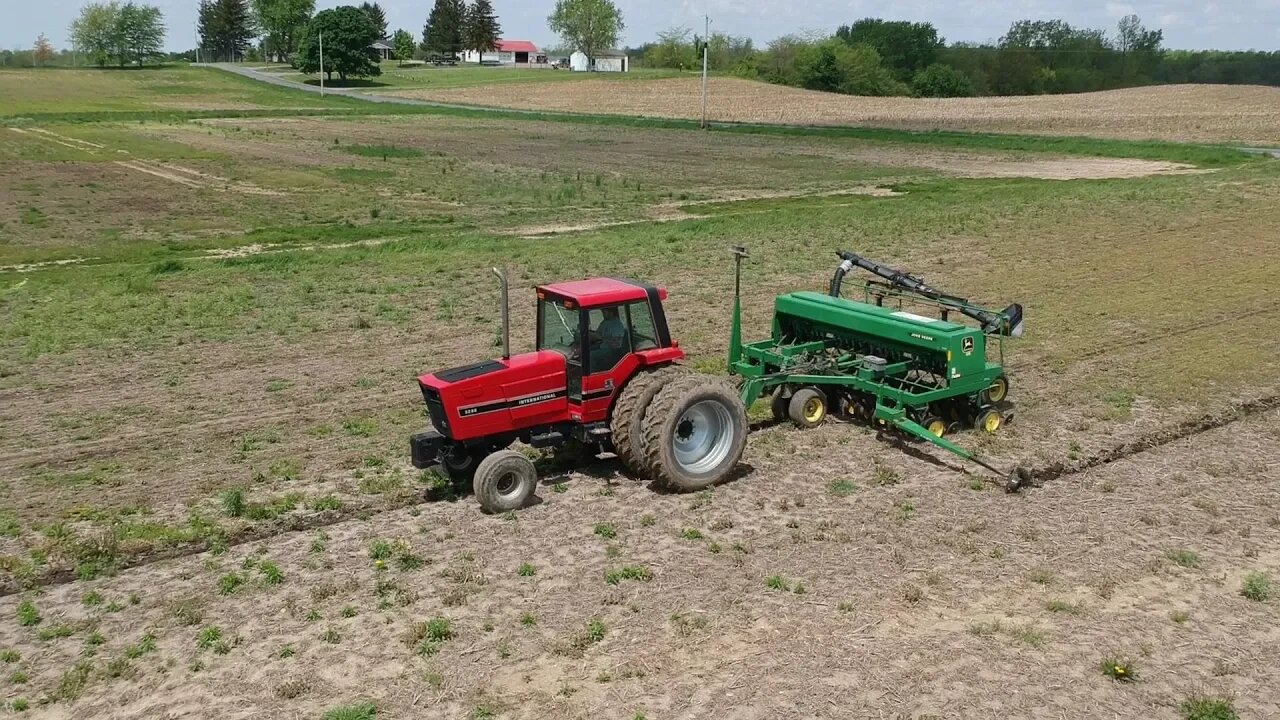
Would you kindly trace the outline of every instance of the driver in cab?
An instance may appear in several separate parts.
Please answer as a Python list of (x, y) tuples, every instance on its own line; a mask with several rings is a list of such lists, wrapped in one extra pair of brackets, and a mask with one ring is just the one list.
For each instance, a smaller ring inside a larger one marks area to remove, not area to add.
[(613, 368), (629, 350), (627, 339), (628, 334), (617, 307), (607, 307), (602, 310), (603, 319), (591, 333), (591, 372), (603, 371)]

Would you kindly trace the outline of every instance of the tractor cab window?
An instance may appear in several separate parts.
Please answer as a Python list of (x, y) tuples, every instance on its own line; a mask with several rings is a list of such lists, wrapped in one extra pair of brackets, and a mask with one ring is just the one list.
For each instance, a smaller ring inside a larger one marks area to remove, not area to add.
[(557, 352), (563, 355), (571, 363), (581, 363), (581, 350), (579, 340), (579, 310), (565, 307), (559, 303), (551, 300), (543, 300), (539, 306), (538, 348)]
[(590, 357), (589, 373), (608, 371), (618, 364), (631, 350), (631, 337), (620, 306), (591, 309), (588, 316)]
[(633, 346), (636, 351), (652, 349), (659, 347), (657, 338), (658, 334), (654, 323), (652, 311), (648, 302), (642, 301), (627, 305), (627, 311), (629, 315)]

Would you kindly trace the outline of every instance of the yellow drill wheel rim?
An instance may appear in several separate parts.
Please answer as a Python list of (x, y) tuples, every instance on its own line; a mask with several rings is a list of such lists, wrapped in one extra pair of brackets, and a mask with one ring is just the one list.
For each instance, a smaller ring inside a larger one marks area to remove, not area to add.
[(993, 384), (989, 388), (987, 393), (991, 402), (998, 403), (1006, 398), (1008, 390), (1008, 382), (1003, 378), (997, 378)]
[(982, 426), (985, 431), (989, 433), (994, 433), (1001, 427), (1001, 418), (999, 414), (994, 412), (987, 412), (982, 419)]
[(926, 429), (936, 437), (943, 437), (947, 428), (946, 422), (940, 419), (935, 419), (927, 425)]
[(816, 423), (822, 420), (825, 414), (825, 406), (820, 398), (814, 397), (806, 401), (803, 407), (803, 416), (806, 422), (811, 423)]

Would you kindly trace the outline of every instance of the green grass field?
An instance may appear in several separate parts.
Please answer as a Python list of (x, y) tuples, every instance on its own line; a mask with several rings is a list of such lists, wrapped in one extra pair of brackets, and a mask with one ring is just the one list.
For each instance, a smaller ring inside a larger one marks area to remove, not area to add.
[[(640, 277), (667, 287), (670, 325), (697, 370), (722, 371), (733, 280), (728, 246), (748, 245), (744, 314), (750, 338), (765, 334), (777, 293), (825, 286), (842, 248), (915, 271), (937, 286), (999, 308), (1015, 300), (1026, 306), (1026, 337), (1006, 345), (1019, 419), (1006, 435), (959, 438), (996, 463), (1071, 461), (1150, 431), (1280, 389), (1270, 369), (1280, 348), (1280, 305), (1272, 295), (1280, 264), (1280, 163), (1218, 147), (863, 129), (734, 128), (705, 133), (687, 123), (377, 106), (263, 85), (205, 68), (0, 72), (0, 465), (0, 583), (19, 594), (0, 598), (4, 646), (14, 645), (30, 681), (0, 685), (2, 702), (41, 697), (70, 715), (160, 713), (128, 704), (137, 690), (179, 681), (221, 712), (229, 686), (244, 704), (308, 716), (365, 698), (337, 680), (296, 685), (328, 667), (389, 667), (396, 692), (360, 688), (404, 716), (419, 710), (416, 693), (459, 717), (530, 704), (539, 716), (591, 717), (610, 686), (631, 688), (651, 706), (699, 646), (756, 647), (793, 621), (806, 638), (885, 632), (879, 660), (827, 654), (833, 666), (862, 663), (888, 673), (910, 637), (910, 676), (957, 677), (996, 693), (1008, 678), (981, 675), (992, 659), (1034, 675), (1043, 690), (1061, 667), (1088, 667), (1070, 693), (1027, 699), (1008, 716), (1029, 715), (1052, 700), (1074, 717), (1104, 705), (1130, 716), (1175, 702), (1185, 684), (1210, 672), (1191, 649), (1207, 643), (1224, 658), (1239, 630), (1199, 609), (1259, 623), (1271, 607), (1236, 597), (1237, 575), (1275, 561), (1265, 450), (1275, 422), (1199, 453), (1188, 443), (1105, 469), (1102, 479), (1081, 475), (1039, 495), (1008, 499), (922, 450), (878, 440), (870, 429), (834, 423), (809, 433), (773, 426), (751, 436), (745, 477), (699, 497), (657, 494), (605, 463), (547, 481), (545, 504), (509, 518), (479, 516), (470, 502), (419, 506), (436, 479), (407, 465), (405, 439), (425, 425), (415, 374), (495, 355), (499, 316), (491, 266), (510, 269), (515, 348), (531, 346), (534, 285), (588, 276)], [(1136, 695), (1095, 676), (1113, 638), (1152, 644), (1149, 664), (1166, 672)], [(1152, 605), (1164, 623), (1168, 597), (1196, 608), (1194, 642), (1174, 628), (1156, 638), (1127, 612)], [(1162, 561), (1171, 547), (1204, 543), (1212, 572), (1193, 584)], [(1269, 661), (1233, 676), (1248, 708), (1265, 708)], [(210, 553), (119, 573), (123, 562), (203, 542)], [(614, 583), (579, 608), (566, 598), (581, 567)], [(1192, 163), (1194, 171), (1109, 178), (1107, 159), (1129, 175), (1144, 160)], [(423, 644), (426, 618), (453, 617), (462, 642)], [(413, 71), (475, 83), (492, 68)], [(751, 655), (742, 666), (789, 684), (799, 680)], [(654, 652), (648, 681), (617, 663)], [(271, 663), (270, 678), (235, 684), (248, 664)], [(160, 638), (154, 665), (137, 651), (144, 629)], [(1080, 170), (1077, 180), (1043, 180), (1045, 166)], [(512, 687), (489, 684), (479, 665), (516, 677)], [(1212, 490), (1238, 477), (1247, 502)], [(108, 595), (116, 616), (84, 598), (91, 588)], [(337, 523), (329, 535), (294, 530), (327, 518)], [(1051, 603), (1081, 613), (1022, 617)], [(701, 673), (724, 679), (717, 648)], [(617, 524), (607, 544), (590, 527)], [(931, 694), (930, 713), (957, 700)], [(56, 578), (47, 594), (23, 589)]]

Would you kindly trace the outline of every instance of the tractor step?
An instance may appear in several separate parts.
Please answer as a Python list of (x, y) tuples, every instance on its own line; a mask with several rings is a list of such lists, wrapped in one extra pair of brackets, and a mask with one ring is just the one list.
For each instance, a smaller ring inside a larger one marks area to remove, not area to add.
[(557, 430), (545, 433), (531, 436), (529, 443), (532, 447), (542, 449), (540, 448), (556, 447), (565, 443), (565, 435)]

